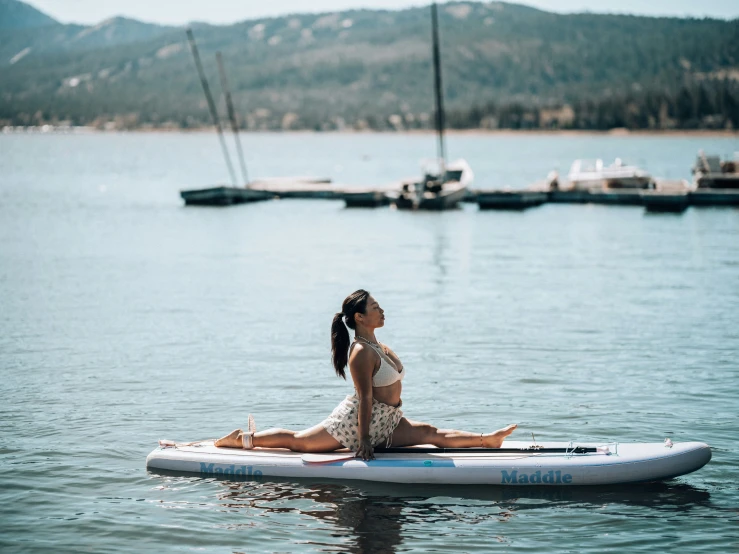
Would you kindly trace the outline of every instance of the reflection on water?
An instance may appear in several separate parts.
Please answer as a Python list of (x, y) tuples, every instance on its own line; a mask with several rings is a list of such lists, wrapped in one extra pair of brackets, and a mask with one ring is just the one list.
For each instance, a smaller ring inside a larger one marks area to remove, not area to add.
[[(582, 510), (597, 510), (620, 514), (621, 508), (651, 508), (668, 515), (688, 512), (699, 507), (709, 507), (711, 498), (709, 491), (676, 481), (600, 487), (497, 487), (426, 485), (411, 485), (337, 480), (333, 482), (296, 479), (238, 479), (196, 478), (172, 472), (158, 470), (150, 474), (166, 476), (166, 487), (176, 488), (183, 483), (214, 483), (218, 486), (213, 495), (222, 510), (241, 511), (249, 520), (274, 517), (277, 522), (281, 514), (298, 514), (309, 518), (311, 527), (333, 527), (332, 535), (344, 539), (341, 550), (355, 552), (395, 552), (403, 540), (404, 527), (415, 528), (418, 524), (431, 525), (477, 524), (486, 521), (506, 522), (528, 511), (575, 508)], [(331, 546), (307, 540), (303, 543), (334, 550)], [(507, 542), (503, 536), (497, 536), (498, 542)]]
[[(376, 498), (365, 496), (359, 490), (341, 485), (328, 484), (300, 485), (291, 482), (259, 484), (243, 482), (222, 482), (224, 489), (217, 497), (225, 507), (249, 510), (252, 516), (296, 512), (337, 528), (348, 542), (347, 549), (357, 552), (392, 552), (401, 541), (404, 500), (385, 497)], [(303, 501), (310, 501), (307, 507)]]

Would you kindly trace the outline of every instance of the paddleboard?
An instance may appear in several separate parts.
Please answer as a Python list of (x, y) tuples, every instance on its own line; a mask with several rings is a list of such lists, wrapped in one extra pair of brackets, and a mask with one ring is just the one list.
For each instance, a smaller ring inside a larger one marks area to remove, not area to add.
[(428, 446), (390, 449), (376, 452), (374, 460), (366, 461), (354, 458), (353, 453), (346, 451), (318, 454), (297, 453), (282, 449), (260, 449), (246, 450), (215, 447), (212, 441), (185, 444), (165, 443), (147, 456), (147, 469), (164, 470), (212, 477), (258, 479), (273, 477), (357, 480), (397, 483), (424, 483), (462, 485), (548, 485), (561, 486), (621, 484), (669, 479), (698, 470), (711, 459), (711, 449), (707, 444), (699, 442), (671, 442), (667, 440), (663, 443), (616, 443), (606, 444), (545, 442), (535, 445), (518, 441), (506, 441), (503, 449), (441, 449)]

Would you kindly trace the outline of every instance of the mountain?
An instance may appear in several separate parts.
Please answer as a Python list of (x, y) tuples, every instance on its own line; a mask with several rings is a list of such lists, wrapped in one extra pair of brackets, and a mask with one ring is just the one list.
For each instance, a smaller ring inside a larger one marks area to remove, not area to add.
[(121, 17), (113, 17), (93, 26), (55, 24), (51, 26), (18, 29), (0, 30), (0, 65), (12, 65), (19, 60), (10, 62), (18, 52), (28, 48), (32, 58), (40, 56), (56, 56), (62, 53), (69, 53), (71, 59), (80, 52), (147, 41), (171, 31), (174, 27), (169, 27), (146, 23)]
[[(739, 82), (739, 20), (685, 19), (589, 14), (556, 14), (505, 2), (456, 2), (440, 5), (440, 29), (446, 105), (451, 111), (468, 110), (492, 102), (542, 106), (610, 99), (643, 91), (667, 91), (675, 95), (686, 83)], [(372, 126), (394, 114), (410, 126), (427, 126), (433, 107), (429, 9), (425, 7), (398, 11), (360, 10), (320, 14), (300, 14), (246, 21), (229, 26), (195, 25), (194, 30), (212, 88), (219, 93), (214, 53), (222, 50), (237, 110), (248, 127), (319, 127), (327, 121)], [(32, 29), (0, 30), (0, 120), (16, 123), (66, 118), (81, 124), (112, 117), (126, 118), (134, 124), (171, 122), (182, 127), (207, 124), (209, 116), (183, 30), (118, 18), (93, 26), (57, 25), (42, 34)]]
[(11, 29), (18, 29), (35, 28), (59, 24), (56, 20), (27, 4), (16, 0), (0, 0), (0, 31)]

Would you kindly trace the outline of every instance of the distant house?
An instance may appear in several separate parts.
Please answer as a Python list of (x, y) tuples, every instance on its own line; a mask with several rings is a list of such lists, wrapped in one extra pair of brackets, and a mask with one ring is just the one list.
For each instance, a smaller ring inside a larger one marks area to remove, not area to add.
[(573, 126), (575, 118), (575, 113), (573, 109), (570, 105), (565, 105), (559, 108), (545, 108), (540, 110), (539, 115), (539, 125), (543, 128), (568, 128)]

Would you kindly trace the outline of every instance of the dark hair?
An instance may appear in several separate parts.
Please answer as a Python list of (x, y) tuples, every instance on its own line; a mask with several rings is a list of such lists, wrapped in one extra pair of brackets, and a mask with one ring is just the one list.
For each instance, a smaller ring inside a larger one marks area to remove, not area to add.
[(348, 363), (348, 352), (350, 344), (350, 338), (346, 326), (355, 330), (355, 324), (354, 315), (357, 313), (365, 314), (367, 303), (370, 293), (360, 288), (345, 298), (342, 305), (342, 310), (334, 315), (331, 328), (332, 361), (337, 375), (345, 379), (345, 373), (344, 369)]

